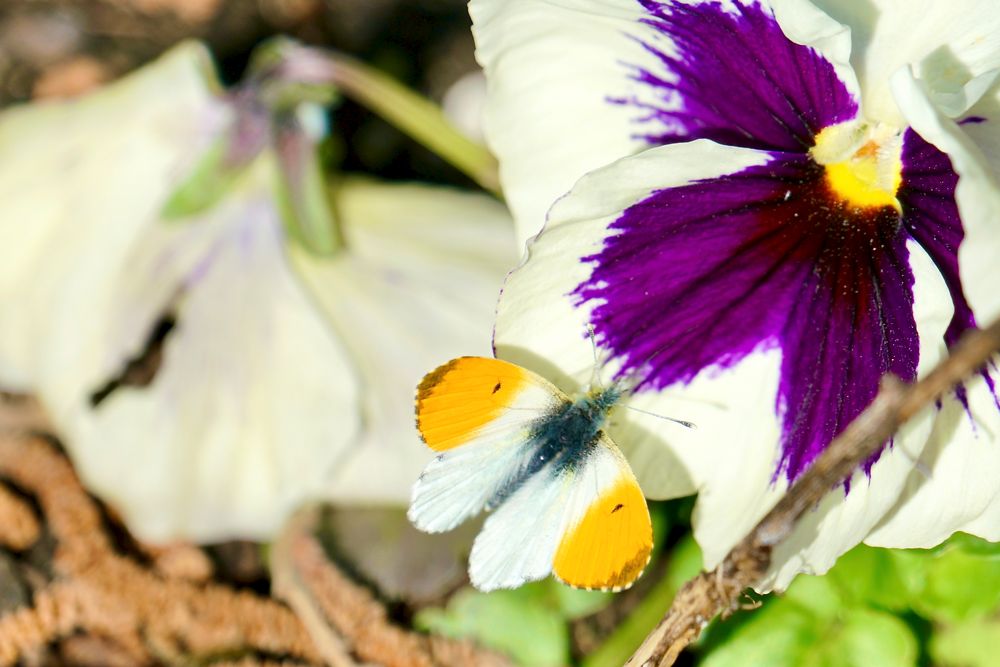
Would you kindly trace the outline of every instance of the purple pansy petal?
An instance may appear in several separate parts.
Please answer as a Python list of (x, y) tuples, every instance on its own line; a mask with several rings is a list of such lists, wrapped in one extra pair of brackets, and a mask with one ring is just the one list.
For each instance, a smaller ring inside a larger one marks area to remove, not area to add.
[[(765, 153), (699, 141), (654, 148), (588, 175), (551, 210), (549, 228), (530, 246), (530, 259), (509, 278), (500, 302), (497, 320), (497, 354), (530, 367), (572, 389), (587, 381), (593, 365), (591, 347), (583, 332), (599, 303), (574, 304), (565, 296), (589, 278), (592, 265), (579, 261), (600, 251), (613, 223), (632, 202), (649, 200), (651, 187), (658, 183), (679, 190), (730, 177), (710, 173), (713, 167), (737, 174), (770, 168)], [(695, 421), (697, 429), (672, 428), (656, 418), (620, 409), (610, 432), (627, 447), (633, 443), (624, 434), (647, 433), (643, 447), (670, 447), (655, 460), (664, 467), (679, 466), (690, 479), (657, 480), (647, 466), (635, 469), (648, 495), (663, 497), (699, 490), (694, 529), (708, 565), (716, 564), (780, 497), (788, 483), (784, 476), (773, 479), (782, 423), (774, 408), (782, 367), (781, 349), (755, 349), (733, 366), (700, 373), (688, 383), (636, 394), (629, 403), (656, 413)], [(930, 430), (932, 414), (923, 415), (895, 439), (894, 447), (871, 468), (871, 485), (865, 483), (865, 471), (859, 471), (848, 497), (837, 489), (793, 536), (797, 555), (777, 563), (765, 587), (786, 585), (800, 567), (821, 573), (864, 536), (893, 504)], [(914, 279), (914, 319), (921, 335), (918, 373), (937, 362), (945, 346), (939, 342), (952, 316), (947, 289), (926, 253), (910, 240), (909, 263)], [(629, 450), (630, 461), (641, 463), (644, 459)], [(651, 313), (637, 302), (640, 318)], [(608, 374), (613, 372), (618, 360), (610, 359)], [(651, 481), (662, 486), (645, 486)]]
[(888, 371), (908, 381), (915, 376), (918, 354), (912, 292), (913, 279), (897, 212), (893, 208), (853, 210), (828, 189), (822, 168), (803, 155), (776, 154), (769, 164), (725, 177), (661, 191), (630, 208), (611, 226), (612, 233), (599, 253), (583, 259), (594, 264), (590, 278), (575, 291), (580, 303), (597, 302), (591, 316), (601, 344), (623, 358), (626, 369), (643, 369), (646, 389), (657, 389), (689, 381), (707, 367), (731, 367), (756, 348), (779, 347), (783, 352), (777, 410), (781, 413), (784, 432), (779, 470), (791, 479), (797, 477), (831, 439), (873, 399), (881, 376)]
[(622, 103), (642, 106), (643, 137), (654, 145), (705, 137), (727, 145), (773, 150), (803, 151), (813, 145), (813, 136), (825, 127), (855, 118), (858, 110), (857, 101), (840, 79), (832, 63), (811, 47), (789, 41), (770, 10), (757, 3), (723, 5), (717, 1), (690, 4), (639, 0), (649, 15), (642, 21), (670, 40), (661, 47), (662, 41), (644, 41), (645, 47), (657, 57), (659, 68), (636, 67), (634, 77), (655, 93), (655, 102), (624, 99)]
[[(788, 41), (770, 14), (754, 3), (728, 11), (715, 2), (687, 5), (644, 2), (678, 50), (662, 59), (678, 83), (644, 73), (646, 84), (678, 94), (681, 104), (659, 119), (677, 130), (649, 139), (668, 143), (698, 132), (737, 146), (780, 148), (770, 163), (737, 174), (658, 192), (623, 212), (600, 252), (584, 257), (594, 271), (573, 293), (579, 305), (590, 304), (600, 342), (623, 362), (623, 372), (643, 374), (642, 388), (655, 389), (689, 382), (706, 368), (729, 368), (754, 350), (778, 347), (783, 353), (776, 408), (782, 419), (781, 455), (776, 472), (794, 480), (836, 435), (875, 397), (882, 374), (892, 373), (905, 380), (915, 379), (919, 350), (907, 240), (912, 237), (925, 248), (949, 286), (956, 313), (945, 340), (950, 343), (975, 322), (959, 281), (956, 252), (963, 234), (953, 197), (957, 178), (946, 156), (910, 131), (903, 142), (900, 206), (858, 204), (836, 191), (809, 151), (819, 130), (850, 118), (858, 109), (829, 62), (811, 49)], [(722, 81), (740, 81), (753, 98), (711, 96)], [(735, 42), (732, 52), (755, 64), (750, 79), (729, 62), (722, 42)], [(769, 65), (774, 56), (782, 52), (781, 65)]]
[(945, 335), (946, 343), (953, 345), (962, 333), (976, 324), (971, 308), (965, 298), (959, 274), (958, 253), (964, 234), (955, 197), (955, 189), (959, 179), (948, 157), (909, 128), (903, 135), (902, 164), (902, 183), (897, 196), (903, 208), (903, 220), (906, 231), (922, 245), (938, 266), (949, 288), (955, 307), (954, 319)]

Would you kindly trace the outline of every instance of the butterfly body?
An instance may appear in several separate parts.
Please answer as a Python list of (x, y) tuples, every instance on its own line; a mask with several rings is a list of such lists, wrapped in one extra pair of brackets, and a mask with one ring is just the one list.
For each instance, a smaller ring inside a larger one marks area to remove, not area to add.
[(615, 385), (571, 398), (543, 378), (519, 366), (494, 359), (463, 356), (428, 374), (417, 389), (417, 426), (426, 444), (439, 453), (415, 484), (409, 515), (416, 527), (431, 532), (448, 530), (483, 510), (493, 510), (475, 543), (470, 558), (470, 578), (482, 590), (515, 586), (550, 574), (580, 588), (616, 590), (630, 586), (648, 561), (653, 542), (647, 504), (623, 455), (602, 429), (611, 410), (623, 396)]

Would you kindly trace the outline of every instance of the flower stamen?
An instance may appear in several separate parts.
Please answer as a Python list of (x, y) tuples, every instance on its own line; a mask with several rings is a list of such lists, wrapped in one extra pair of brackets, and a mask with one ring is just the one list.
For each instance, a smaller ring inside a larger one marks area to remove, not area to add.
[(891, 207), (900, 213), (901, 207), (896, 195), (902, 180), (901, 141), (899, 134), (892, 128), (881, 126), (872, 127), (853, 122), (829, 126), (816, 135), (815, 144), (810, 152), (813, 160), (825, 167), (825, 180), (831, 191), (850, 206), (865, 209)]

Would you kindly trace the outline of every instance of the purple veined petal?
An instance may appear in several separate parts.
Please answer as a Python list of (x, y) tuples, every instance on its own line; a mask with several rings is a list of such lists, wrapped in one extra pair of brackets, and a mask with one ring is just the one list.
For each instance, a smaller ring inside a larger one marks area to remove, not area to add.
[[(609, 300), (596, 299), (582, 302), (570, 297), (577, 285), (590, 279), (594, 264), (579, 260), (597, 254), (615, 236), (612, 227), (631, 203), (657, 197), (647, 189), (659, 182), (676, 191), (702, 188), (708, 183), (754, 174), (749, 187), (765, 193), (768, 170), (783, 168), (792, 173), (806, 161), (803, 157), (775, 155), (698, 141), (655, 148), (591, 174), (553, 208), (550, 227), (530, 246), (529, 260), (509, 277), (497, 315), (497, 354), (558, 378), (560, 373), (585, 381), (593, 362), (583, 328)], [(729, 365), (706, 366), (687, 382), (679, 382), (656, 391), (639, 391), (632, 399), (641, 408), (694, 421), (697, 430), (669, 429), (658, 420), (623, 411), (615, 419), (634, 422), (657, 437), (672, 455), (659, 457), (660, 463), (682, 465), (689, 479), (659, 480), (664, 485), (646, 491), (657, 498), (698, 490), (699, 498), (695, 514), (696, 534), (708, 562), (716, 562), (775, 503), (789, 483), (785, 475), (774, 477), (784, 422), (775, 405), (785, 361), (780, 346), (765, 344), (750, 348), (737, 362), (734, 354)], [(765, 586), (783, 587), (800, 570), (821, 572), (866, 535), (892, 505), (931, 429), (931, 413), (895, 440), (895, 446), (870, 467), (871, 485), (867, 484), (864, 469), (857, 472), (848, 495), (837, 489), (794, 537), (795, 554), (785, 554)], [(915, 289), (909, 312), (921, 335), (916, 373), (936, 363), (944, 349), (942, 337), (952, 316), (946, 285), (928, 255), (911, 238), (905, 247)], [(649, 308), (640, 314), (660, 327), (671, 328), (676, 311)], [(671, 275), (664, 264), (657, 280), (635, 285), (639, 291), (652, 290)], [(711, 263), (693, 261), (678, 272), (692, 274)], [(636, 472), (643, 484), (656, 478), (637, 466)], [(724, 236), (718, 225), (700, 228), (708, 235)], [(623, 359), (609, 359), (607, 373), (613, 373)], [(717, 313), (720, 306), (701, 298), (702, 306)], [(644, 459), (630, 452), (630, 460), (640, 466)], [(727, 274), (751, 269), (745, 262)], [(678, 344), (678, 353), (683, 361), (685, 344)], [(729, 174), (711, 175), (712, 166)], [(617, 263), (625, 268), (629, 258), (621, 257)], [(777, 204), (787, 204), (782, 191)], [(727, 201), (713, 204), (724, 210)], [(763, 329), (773, 322), (765, 317)]]
[(640, 135), (649, 143), (655, 145), (706, 137), (724, 144), (766, 150), (805, 151), (813, 144), (813, 137), (823, 128), (853, 119), (859, 110), (851, 73), (837, 67), (815, 48), (792, 41), (782, 29), (770, 8), (760, 1), (724, 3), (712, 1), (691, 3), (638, 0), (647, 12), (641, 22), (656, 29), (659, 39), (639, 39), (648, 51), (656, 57), (658, 67), (635, 66), (633, 76), (648, 89), (645, 94), (611, 99), (641, 109), (636, 117)]
[[(550, 205), (586, 173), (649, 146), (649, 135), (663, 132), (662, 122), (636, 123), (644, 118), (672, 121), (667, 112), (674, 110), (677, 92), (669, 87), (676, 81), (663, 60), (676, 52), (661, 25), (666, 4), (631, 0), (472, 0), (470, 5), (478, 59), (487, 76), (486, 136), (499, 159), (504, 190), (523, 241), (540, 230)], [(853, 118), (858, 93), (855, 79), (847, 63), (851, 43), (847, 30), (804, 0), (785, 0), (776, 4), (777, 22), (760, 3), (742, 3), (745, 16), (735, 20), (742, 35), (762, 26), (772, 38), (756, 56), (757, 62), (782, 61), (789, 52), (797, 55), (796, 64), (811, 70), (799, 72), (790, 64), (784, 74), (801, 82), (804, 94), (795, 99), (795, 110), (780, 100), (776, 88), (762, 81), (758, 87), (774, 102), (781, 102), (784, 117), (795, 117), (805, 110), (805, 100), (828, 101), (833, 105), (830, 118)], [(743, 64), (733, 59), (719, 69), (702, 58), (699, 80), (705, 106), (741, 92), (731, 81), (717, 78)], [(719, 11), (720, 3), (672, 3), (688, 12), (702, 12), (709, 22)], [(832, 77), (846, 83), (845, 92), (832, 92)], [(716, 40), (726, 40), (725, 28), (716, 31)], [(663, 80), (663, 86), (651, 85), (642, 78)], [(782, 28), (792, 39), (782, 38)], [(745, 46), (752, 47), (753, 34)]]
[(707, 367), (730, 367), (758, 348), (776, 347), (782, 350), (782, 370), (776, 407), (783, 420), (782, 455), (778, 471), (794, 480), (828, 442), (873, 399), (881, 376), (889, 371), (906, 380), (914, 379), (918, 360), (918, 335), (913, 317), (912, 274), (898, 212), (893, 209), (853, 210), (828, 189), (822, 168), (803, 155), (772, 154), (772, 162), (737, 174), (658, 192), (625, 211), (614, 225), (602, 251), (584, 259), (594, 266), (590, 278), (575, 291), (580, 303), (595, 302), (592, 318), (600, 344), (624, 359), (626, 369), (641, 369), (651, 390), (689, 381)]

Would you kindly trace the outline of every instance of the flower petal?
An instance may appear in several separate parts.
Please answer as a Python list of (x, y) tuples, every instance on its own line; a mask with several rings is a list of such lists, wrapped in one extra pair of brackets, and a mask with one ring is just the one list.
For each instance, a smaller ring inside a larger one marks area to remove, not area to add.
[[(215, 84), (207, 51), (199, 45), (190, 42), (174, 49), (154, 63), (89, 96), (72, 102), (25, 106), (5, 111), (0, 118), (0, 148), (19, 159), (0, 162), (0, 246), (9, 250), (0, 266), (0, 320), (18, 324), (0, 328), (0, 382), (9, 389), (32, 390), (38, 378), (39, 366), (51, 358), (50, 349), (62, 347), (61, 338), (72, 337), (85, 345), (103, 345), (102, 300), (109, 294), (121, 262), (138, 235), (154, 221), (171, 188), (221, 127), (225, 112), (213, 89)], [(119, 349), (95, 356), (70, 355), (63, 369), (67, 383), (93, 383), (117, 369), (143, 342), (145, 331)]]
[[(854, 117), (857, 87), (846, 61), (850, 48), (848, 32), (803, 0), (774, 2), (777, 21), (765, 3), (657, 2), (650, 0), (617, 0), (607, 3), (579, 0), (561, 2), (522, 0), (474, 0), (471, 5), (479, 59), (488, 77), (487, 135), (500, 159), (502, 180), (523, 240), (538, 230), (548, 207), (584, 173), (649, 145), (706, 137), (737, 145), (767, 148), (801, 147), (809, 135), (827, 125)], [(810, 47), (796, 44), (808, 39)]]
[(997, 482), (1000, 465), (1000, 449), (997, 445), (997, 437), (1000, 432), (1000, 414), (993, 391), (982, 376), (967, 382), (964, 403), (953, 395), (945, 398), (926, 449), (920, 459), (920, 466), (911, 472), (903, 494), (895, 507), (865, 541), (870, 545), (888, 547), (932, 547), (942, 542), (955, 531), (970, 532), (995, 541), (1000, 535), (1000, 524), (981, 521), (1000, 512), (1000, 487)]
[(324, 260), (293, 250), (295, 267), (349, 352), (362, 379), (365, 432), (331, 477), (324, 495), (335, 500), (403, 504), (409, 502), (411, 486), (432, 454), (420, 440), (413, 425), (414, 389), (427, 371), (458, 355), (489, 355), (488, 340), (497, 296), (505, 274), (515, 259), (512, 224), (503, 206), (491, 198), (442, 188), (416, 185), (391, 185), (357, 180), (346, 183), (338, 193), (337, 206), (348, 252)]
[[(121, 275), (142, 285), (182, 276), (174, 285), (176, 325), (165, 340), (161, 365), (149, 387), (119, 387), (95, 407), (85, 394), (71, 405), (57, 405), (54, 419), (86, 484), (122, 512), (131, 529), (143, 539), (159, 541), (183, 538), (206, 542), (236, 538), (269, 539), (299, 502), (319, 495), (330, 473), (356, 439), (360, 425), (356, 378), (346, 353), (295, 280), (284, 256), (284, 238), (268, 187), (274, 175), (262, 158), (248, 179), (202, 219), (187, 221), (184, 226), (158, 227), (145, 236)], [(45, 401), (58, 394), (59, 374), (46, 377), (40, 392)], [(122, 315), (132, 312), (132, 294), (126, 291), (118, 305)], [(192, 247), (204, 250), (193, 265), (189, 261)], [(175, 261), (187, 270), (174, 270)]]
[[(936, 0), (813, 0), (814, 3), (838, 21), (850, 27), (854, 46), (852, 61), (864, 92), (864, 113), (869, 119), (882, 121), (897, 127), (904, 126), (903, 117), (896, 105), (888, 84), (891, 75), (904, 65), (913, 64), (918, 78), (925, 81), (934, 96), (955, 96), (972, 79), (1000, 66), (1000, 48), (995, 37), (1000, 30), (1000, 14), (991, 3), (978, 0), (958, 0), (951, 2)], [(959, 107), (952, 111), (957, 115)]]
[(487, 76), (488, 90), (485, 125), (488, 142), (499, 158), (505, 195), (516, 222), (520, 243), (541, 229), (547, 210), (582, 174), (642, 148), (645, 142), (634, 134), (632, 122), (634, 111), (608, 101), (608, 97), (625, 94), (629, 72), (622, 62), (646, 62), (652, 59), (629, 34), (637, 30), (650, 33), (638, 23), (643, 14), (641, 6), (629, 0), (606, 3), (572, 1), (567, 3), (539, 2), (535, 0), (472, 0), (470, 6), (477, 46), (477, 57)]
[(969, 134), (960, 126), (945, 116), (933, 106), (922, 84), (915, 79), (911, 71), (904, 69), (894, 74), (892, 83), (895, 100), (914, 131), (925, 140), (947, 155), (958, 178), (955, 195), (965, 235), (958, 250), (958, 267), (965, 295), (976, 317), (982, 324), (1000, 315), (1000, 292), (995, 289), (996, 257), (1000, 256), (1000, 186), (995, 173)]
[[(646, 380), (631, 400), (646, 410), (694, 421), (700, 428), (687, 434), (643, 416), (642, 428), (654, 432), (674, 453), (660, 464), (680, 461), (686, 472), (671, 479), (653, 471), (663, 488), (648, 488), (650, 475), (637, 465), (636, 472), (648, 495), (667, 496), (699, 489), (696, 533), (708, 564), (722, 557), (780, 496), (787, 485), (874, 395), (881, 373), (889, 369), (911, 378), (937, 360), (945, 348), (942, 337), (953, 315), (948, 288), (930, 257), (888, 218), (871, 218), (872, 241), (850, 240), (869, 225), (849, 211), (823, 218), (837, 207), (823, 195), (799, 156), (724, 147), (711, 142), (698, 141), (647, 150), (587, 176), (551, 210), (548, 228), (529, 246), (529, 259), (507, 281), (498, 312), (495, 344), (499, 355), (535, 369), (570, 390), (587, 376), (593, 362), (582, 332), (593, 322), (602, 348), (611, 348), (611, 369), (630, 369)], [(846, 502), (838, 489), (811, 524), (838, 528), (800, 534), (771, 583), (782, 586), (800, 569), (821, 571), (862, 538), (892, 504), (930, 430), (929, 417), (906, 436), (907, 455), (886, 453), (886, 462), (871, 468), (871, 489), (860, 471)], [(631, 445), (612, 428), (611, 432), (627, 451)], [(819, 224), (814, 255), (810, 227)], [(633, 416), (621, 412), (615, 418), (637, 423)]]

